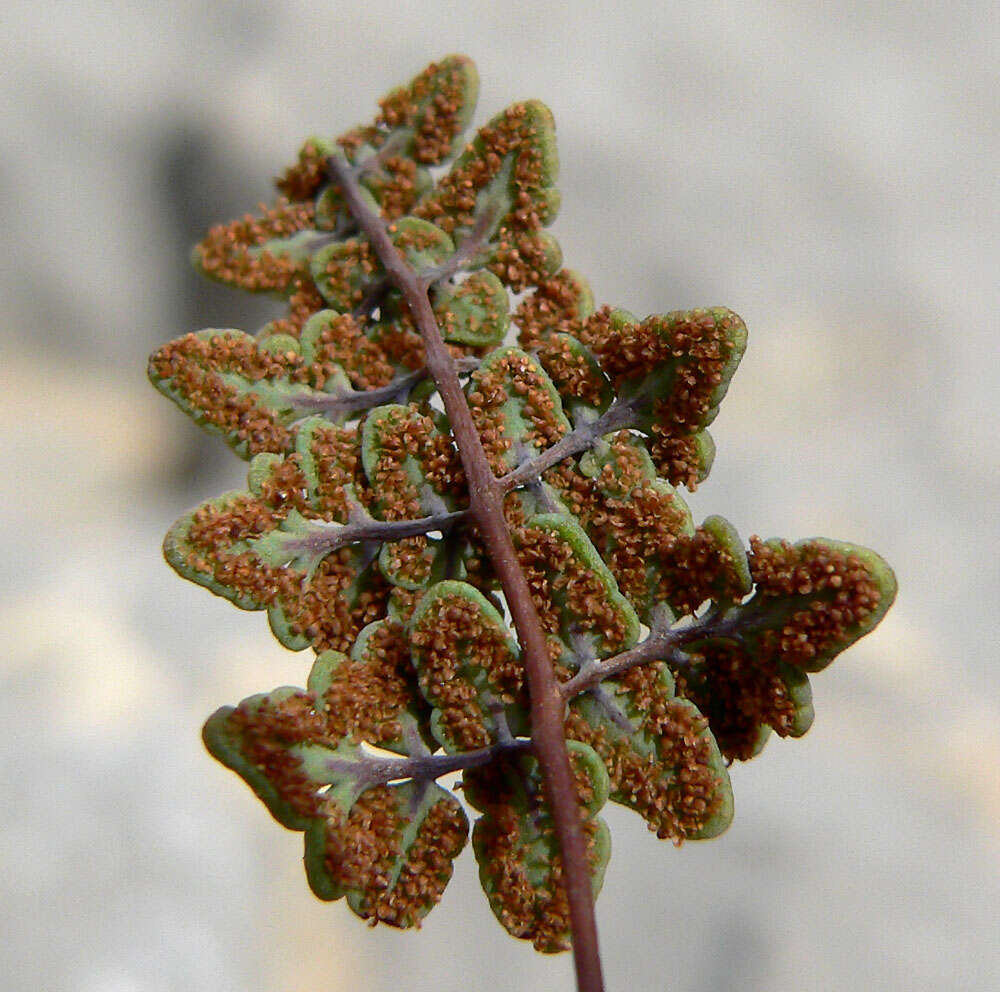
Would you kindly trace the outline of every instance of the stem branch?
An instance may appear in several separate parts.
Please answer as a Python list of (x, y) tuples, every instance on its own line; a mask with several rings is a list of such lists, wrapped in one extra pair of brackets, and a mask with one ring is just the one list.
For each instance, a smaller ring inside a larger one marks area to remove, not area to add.
[(656, 660), (671, 661), (676, 669), (690, 665), (688, 656), (680, 649), (683, 645), (711, 638), (728, 637), (739, 639), (742, 633), (752, 631), (763, 618), (755, 611), (738, 608), (725, 614), (707, 616), (685, 627), (654, 629), (644, 641), (625, 651), (602, 660), (592, 660), (582, 665), (575, 675), (559, 686), (562, 696), (567, 701), (582, 693), (593, 689), (606, 679), (616, 677), (637, 666)]
[(457, 510), (418, 518), (393, 521), (384, 521), (373, 518), (366, 513), (356, 515), (345, 524), (311, 520), (312, 528), (310, 532), (300, 537), (289, 537), (281, 543), (281, 552), (290, 556), (307, 554), (322, 557), (349, 544), (371, 541), (382, 543), (399, 541), (409, 537), (424, 535), (436, 531), (446, 532), (469, 516), (467, 510)]
[(400, 780), (432, 781), (451, 773), (485, 765), (496, 759), (501, 753), (525, 750), (531, 745), (529, 741), (514, 739), (508, 742), (501, 742), (481, 749), (453, 754), (419, 755), (408, 757), (388, 758), (363, 752), (354, 760), (332, 757), (324, 761), (326, 769), (335, 775), (349, 777), (362, 790)]
[[(312, 395), (294, 395), (289, 398), (288, 405), (304, 414), (347, 415), (364, 411), (380, 405), (405, 401), (412, 389), (430, 375), (426, 367), (398, 376), (386, 385), (366, 390), (357, 390), (346, 388), (326, 394), (317, 392)], [(474, 371), (479, 366), (479, 359), (465, 358), (456, 361), (456, 372), (461, 375)]]
[(635, 421), (635, 408), (627, 402), (615, 402), (597, 419), (580, 425), (537, 456), (508, 473), (498, 481), (505, 493), (537, 479), (546, 471), (567, 458), (588, 450), (603, 436), (628, 427)]

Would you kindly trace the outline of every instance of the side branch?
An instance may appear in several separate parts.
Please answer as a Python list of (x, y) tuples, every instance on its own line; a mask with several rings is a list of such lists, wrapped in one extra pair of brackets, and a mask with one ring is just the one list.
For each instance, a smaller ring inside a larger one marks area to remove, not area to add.
[(290, 560), (297, 558), (308, 558), (318, 563), (323, 557), (349, 544), (375, 541), (380, 543), (396, 541), (437, 531), (446, 532), (462, 521), (468, 519), (469, 510), (451, 511), (419, 518), (394, 521), (377, 520), (362, 510), (353, 510), (347, 524), (300, 518), (296, 522), (301, 529), (287, 532), (277, 531), (256, 542), (257, 550), (275, 559)]
[(353, 170), (344, 158), (335, 155), (328, 160), (331, 178), (340, 185), (347, 206), (372, 245), (392, 281), (402, 293), (424, 341), (428, 367), (438, 387), (468, 480), (470, 509), (504, 593), (523, 653), (531, 705), (532, 746), (542, 771), (546, 793), (560, 847), (566, 893), (570, 911), (573, 950), (579, 992), (604, 992), (586, 844), (564, 732), (564, 703), (548, 655), (547, 642), (503, 514), (503, 488), (492, 473), (450, 354), (438, 328), (427, 291), (436, 276), (422, 277), (412, 271), (392, 242), (384, 221), (365, 202)]
[(478, 213), (473, 226), (451, 256), (440, 265), (421, 273), (421, 278), (430, 285), (451, 277), (485, 247), (496, 220), (496, 210), (487, 208)]
[[(399, 402), (405, 402), (413, 388), (428, 377), (429, 371), (424, 367), (397, 377), (386, 385), (366, 390), (342, 389), (327, 394), (317, 393), (313, 395), (291, 396), (287, 402), (292, 408), (305, 414), (346, 415), (362, 412), (380, 405)], [(465, 375), (475, 370), (480, 363), (478, 359), (470, 357), (455, 360), (456, 372), (460, 375)]]
[(505, 493), (536, 480), (546, 471), (568, 458), (581, 453), (593, 447), (602, 436), (630, 427), (636, 420), (635, 407), (628, 402), (615, 401), (599, 418), (579, 425), (553, 445), (501, 478), (499, 484)]
[(324, 767), (334, 778), (350, 778), (358, 788), (363, 790), (397, 781), (410, 779), (422, 782), (429, 782), (452, 773), (482, 766), (495, 760), (500, 754), (526, 750), (531, 746), (528, 740), (512, 740), (476, 750), (451, 754), (428, 754), (409, 757), (387, 758), (360, 751), (355, 759), (332, 757), (324, 760)]
[(349, 415), (381, 405), (405, 400), (414, 386), (426, 379), (428, 373), (426, 369), (420, 369), (396, 378), (386, 385), (368, 390), (341, 389), (331, 393), (299, 396), (293, 396), (289, 402), (294, 409), (304, 414)]
[(667, 660), (676, 671), (690, 665), (690, 657), (681, 650), (683, 645), (711, 638), (726, 637), (739, 640), (743, 632), (751, 631), (761, 616), (738, 608), (734, 612), (722, 614), (709, 614), (687, 626), (678, 628), (654, 627), (646, 640), (630, 649), (600, 661), (592, 660), (582, 665), (575, 675), (560, 686), (561, 695), (567, 701), (584, 692), (592, 690), (605, 680), (619, 676), (633, 668), (657, 660)]

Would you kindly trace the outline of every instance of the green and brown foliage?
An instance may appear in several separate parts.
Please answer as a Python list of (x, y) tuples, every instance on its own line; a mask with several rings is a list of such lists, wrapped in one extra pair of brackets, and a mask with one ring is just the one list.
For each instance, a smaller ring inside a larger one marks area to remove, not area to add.
[[(875, 553), (836, 540), (750, 541), (749, 552), (729, 522), (714, 516), (697, 527), (677, 487), (695, 488), (709, 473), (715, 448), (708, 432), (747, 343), (742, 319), (721, 307), (637, 318), (622, 309), (596, 308), (584, 278), (563, 266), (559, 246), (545, 230), (560, 206), (552, 115), (537, 101), (509, 106), (463, 145), (479, 84), (471, 61), (446, 57), (385, 98), (374, 121), (331, 140), (311, 138), (277, 183), (280, 196), (257, 214), (213, 229), (193, 253), (197, 267), (212, 279), (284, 299), (287, 312), (256, 333), (214, 328), (178, 338), (152, 355), (149, 374), (157, 388), (249, 462), (249, 487), (208, 501), (181, 518), (166, 536), (165, 555), (177, 572), (248, 610), (264, 610), (280, 643), (314, 658), (304, 688), (281, 688), (217, 711), (204, 728), (209, 751), (244, 778), (282, 825), (304, 832), (308, 881), (320, 899), (344, 898), (361, 918), (415, 927), (440, 898), (470, 831), (465, 806), (436, 780), (461, 770), (482, 886), (501, 925), (545, 952), (567, 948), (571, 931), (558, 838), (536, 755), (524, 645), (468, 482), (468, 454), (439, 399), (439, 381), (428, 368), (429, 337), (371, 232), (375, 221), (426, 296), (485, 458), (502, 494), (502, 519), (534, 608), (564, 708), (564, 726), (594, 895), (599, 890), (611, 847), (600, 809), (607, 800), (635, 810), (658, 836), (677, 843), (721, 834), (733, 817), (728, 764), (759, 754), (769, 733), (799, 737), (813, 722), (809, 677), (879, 622), (896, 594), (893, 573)], [(356, 186), (357, 208), (330, 163)]]

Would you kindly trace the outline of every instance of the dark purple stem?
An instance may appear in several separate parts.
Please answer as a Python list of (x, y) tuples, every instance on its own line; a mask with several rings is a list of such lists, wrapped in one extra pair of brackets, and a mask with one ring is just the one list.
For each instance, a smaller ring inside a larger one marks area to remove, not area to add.
[(329, 160), (330, 175), (340, 186), (348, 207), (372, 245), (392, 281), (402, 293), (424, 341), (427, 365), (438, 387), (468, 480), (470, 510), (505, 596), (522, 649), (531, 703), (532, 748), (539, 762), (559, 844), (571, 921), (572, 941), (579, 992), (604, 992), (587, 850), (575, 782), (569, 760), (564, 731), (565, 705), (549, 658), (547, 640), (516, 553), (503, 510), (504, 488), (492, 472), (449, 352), (440, 333), (427, 292), (432, 281), (413, 272), (393, 243), (382, 217), (373, 212), (361, 194), (355, 173), (345, 159), (335, 156)]

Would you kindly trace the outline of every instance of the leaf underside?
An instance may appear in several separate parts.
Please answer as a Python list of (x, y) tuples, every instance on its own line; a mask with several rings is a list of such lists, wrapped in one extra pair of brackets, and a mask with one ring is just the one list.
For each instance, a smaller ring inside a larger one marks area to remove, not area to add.
[(867, 549), (823, 538), (745, 542), (719, 515), (696, 525), (678, 487), (696, 488), (709, 474), (716, 448), (709, 432), (746, 346), (746, 328), (731, 310), (715, 307), (638, 318), (622, 309), (596, 306), (585, 278), (563, 265), (559, 245), (546, 230), (559, 209), (553, 117), (537, 100), (514, 104), (465, 140), (479, 85), (470, 60), (449, 55), (385, 97), (374, 120), (332, 139), (311, 137), (277, 183), (278, 197), (256, 213), (214, 228), (194, 250), (194, 265), (210, 279), (284, 300), (286, 312), (257, 331), (209, 329), (178, 337), (151, 356), (148, 373), (157, 389), (249, 463), (247, 488), (208, 500), (176, 521), (163, 543), (167, 560), (179, 573), (246, 610), (263, 610), (283, 646), (315, 652), (305, 688), (284, 687), (219, 710), (204, 727), (211, 754), (242, 777), (283, 826), (304, 833), (307, 880), (320, 899), (344, 899), (359, 917), (400, 927), (415, 927), (440, 898), (470, 831), (463, 805), (435, 779), (463, 768), (462, 797), (477, 812), (472, 845), (489, 905), (505, 929), (547, 953), (568, 946), (569, 923), (560, 856), (538, 766), (528, 747), (532, 731), (522, 655), (497, 578), (472, 517), (464, 469), (411, 313), (330, 173), (331, 156), (347, 164), (404, 262), (422, 278), (491, 469), (500, 478), (515, 473), (502, 509), (545, 634), (557, 682), (568, 684), (566, 730), (596, 896), (608, 861), (611, 839), (599, 812), (607, 800), (635, 810), (658, 836), (676, 842), (717, 836), (734, 812), (727, 764), (759, 754), (769, 734), (797, 738), (814, 720), (809, 677), (879, 623), (895, 596), (895, 578), (883, 559)]

